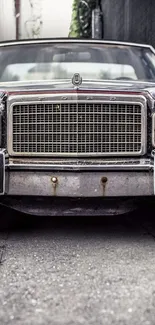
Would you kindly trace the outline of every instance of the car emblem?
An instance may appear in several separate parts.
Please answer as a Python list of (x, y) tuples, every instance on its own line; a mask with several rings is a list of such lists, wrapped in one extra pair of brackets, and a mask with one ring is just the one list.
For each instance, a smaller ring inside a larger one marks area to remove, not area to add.
[(110, 101), (116, 101), (117, 98), (115, 97), (110, 97)]
[(80, 86), (82, 83), (82, 78), (79, 73), (75, 73), (72, 79), (72, 82), (74, 86)]

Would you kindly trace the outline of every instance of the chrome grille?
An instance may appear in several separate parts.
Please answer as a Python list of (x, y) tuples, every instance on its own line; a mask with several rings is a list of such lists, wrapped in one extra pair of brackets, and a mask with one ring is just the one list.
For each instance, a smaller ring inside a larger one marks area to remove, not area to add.
[(31, 104), (33, 103), (13, 105), (12, 112), (12, 131), (13, 133), (12, 148), (14, 154), (36, 154), (64, 155), (66, 154), (84, 156), (90, 155), (123, 154), (140, 154), (142, 149), (142, 107), (140, 104), (108, 103), (93, 102), (89, 103), (78, 102), (64, 103), (59, 102), (57, 103)]

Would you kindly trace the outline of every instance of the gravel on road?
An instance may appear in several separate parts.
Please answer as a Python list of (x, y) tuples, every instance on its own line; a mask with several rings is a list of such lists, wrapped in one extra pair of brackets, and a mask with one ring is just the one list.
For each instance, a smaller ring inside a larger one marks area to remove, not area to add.
[(123, 217), (92, 219), (74, 219), (68, 220), (60, 219), (55, 221), (46, 218), (41, 222), (36, 220), (28, 222), (28, 226), (13, 228), (0, 234), (0, 254), (1, 258), (0, 267), (0, 324), (27, 325), (33, 324), (38, 325), (78, 325), (82, 324), (99, 325), (122, 325), (126, 324), (137, 325), (155, 325), (155, 240), (153, 236), (155, 225), (153, 220), (148, 229), (133, 215), (130, 220)]

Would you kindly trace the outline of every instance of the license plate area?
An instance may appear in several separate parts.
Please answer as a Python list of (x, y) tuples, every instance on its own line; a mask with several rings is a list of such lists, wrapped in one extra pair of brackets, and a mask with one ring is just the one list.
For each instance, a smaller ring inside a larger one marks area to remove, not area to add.
[(0, 152), (0, 195), (3, 195), (5, 191), (5, 156), (3, 152)]

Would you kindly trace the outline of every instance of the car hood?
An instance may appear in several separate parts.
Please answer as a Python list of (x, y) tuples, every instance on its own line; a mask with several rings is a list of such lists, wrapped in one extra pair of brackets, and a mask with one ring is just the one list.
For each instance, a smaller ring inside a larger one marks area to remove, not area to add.
[(147, 91), (151, 93), (155, 94), (155, 81), (153, 82), (122, 81), (109, 81), (83, 80), (82, 84), (80, 86), (76, 87), (74, 86), (70, 80), (55, 80), (53, 81), (42, 81), (24, 82), (0, 83), (0, 91), (1, 93), (8, 92), (6, 93), (12, 92), (17, 93), (15, 92), (19, 92), (40, 91), (66, 91), (64, 90), (71, 91), (75, 90), (86, 91), (122, 91), (135, 91), (139, 92), (143, 91)]

